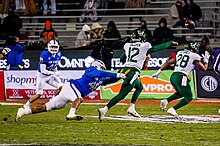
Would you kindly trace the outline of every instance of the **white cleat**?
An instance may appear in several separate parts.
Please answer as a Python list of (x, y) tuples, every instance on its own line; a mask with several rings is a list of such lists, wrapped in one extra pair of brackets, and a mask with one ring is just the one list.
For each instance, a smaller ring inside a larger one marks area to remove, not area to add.
[(218, 111), (218, 114), (220, 114), (220, 108)]
[(67, 121), (72, 120), (77, 120), (78, 121), (83, 120), (83, 117), (79, 115), (71, 114), (69, 113), (66, 117), (66, 119)]
[(163, 99), (165, 100), (161, 100), (160, 103), (160, 107), (163, 112), (164, 112), (166, 108), (168, 103), (167, 99)]
[(99, 114), (99, 119), (101, 123), (104, 117), (107, 112), (104, 108), (99, 108), (98, 110)]
[(15, 122), (19, 121), (17, 120), (20, 119), (23, 115), (28, 114), (27, 110), (23, 108), (19, 108), (15, 118)]
[(128, 113), (129, 114), (135, 117), (136, 117), (140, 118), (141, 116), (136, 112), (134, 108), (129, 107), (127, 111)]
[(171, 109), (170, 107), (167, 111), (167, 113), (173, 116), (178, 116), (178, 114), (177, 114), (175, 109), (171, 107)]

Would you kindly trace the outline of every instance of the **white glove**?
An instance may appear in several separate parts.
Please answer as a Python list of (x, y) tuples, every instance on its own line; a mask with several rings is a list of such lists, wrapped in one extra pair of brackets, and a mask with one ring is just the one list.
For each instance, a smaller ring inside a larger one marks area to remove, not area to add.
[(205, 54), (202, 54), (203, 59), (204, 63), (207, 63), (208, 64), (209, 59), (210, 55), (208, 51), (205, 51)]
[(158, 71), (151, 76), (151, 78), (156, 78), (157, 80), (160, 73), (161, 73), (161, 69), (158, 70)]
[(122, 73), (117, 73), (117, 76), (115, 77), (125, 79), (126, 77), (126, 75)]
[(9, 48), (5, 48), (2, 50), (2, 54), (6, 55), (12, 50)]

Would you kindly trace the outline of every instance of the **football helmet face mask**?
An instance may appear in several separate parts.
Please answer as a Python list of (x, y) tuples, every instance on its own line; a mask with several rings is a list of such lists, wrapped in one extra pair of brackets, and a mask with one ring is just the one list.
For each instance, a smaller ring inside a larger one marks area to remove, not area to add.
[(147, 41), (146, 36), (146, 35), (143, 29), (139, 29), (134, 31), (131, 33), (131, 41), (134, 42), (146, 42)]
[(48, 50), (51, 54), (56, 54), (59, 50), (59, 45), (57, 41), (56, 40), (52, 40), (47, 44)]
[(106, 68), (104, 62), (100, 60), (96, 60), (92, 62), (91, 65), (92, 66), (96, 67), (98, 70), (105, 70)]
[(197, 42), (193, 41), (190, 41), (186, 44), (185, 49), (192, 51), (190, 52), (193, 52), (199, 54), (199, 44)]

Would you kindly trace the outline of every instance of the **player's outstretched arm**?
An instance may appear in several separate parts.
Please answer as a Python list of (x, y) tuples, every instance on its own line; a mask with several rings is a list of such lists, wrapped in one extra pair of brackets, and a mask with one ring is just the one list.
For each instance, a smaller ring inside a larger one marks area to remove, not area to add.
[(159, 45), (153, 46), (152, 47), (147, 53), (147, 55), (152, 53), (157, 52), (161, 50), (167, 49), (168, 47), (174, 44), (174, 45), (178, 45), (178, 42), (173, 41), (169, 41), (165, 43)]
[(194, 63), (200, 70), (205, 71), (208, 69), (208, 64), (207, 63), (203, 64), (201, 61), (197, 60), (195, 60)]
[(202, 54), (203, 59), (204, 63), (204, 64), (200, 61), (199, 60), (195, 60), (194, 63), (200, 70), (205, 71), (208, 69), (208, 63), (210, 55), (209, 52), (205, 51), (205, 54)]
[(175, 64), (176, 60), (176, 58), (172, 58), (168, 60), (167, 60), (158, 71), (151, 76), (151, 78), (158, 78), (159, 74), (165, 69), (169, 67), (171, 64)]

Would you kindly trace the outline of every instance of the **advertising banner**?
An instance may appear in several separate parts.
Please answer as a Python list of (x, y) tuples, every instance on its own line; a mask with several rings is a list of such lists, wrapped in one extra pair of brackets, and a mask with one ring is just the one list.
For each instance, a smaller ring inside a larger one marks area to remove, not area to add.
[[(140, 78), (141, 83), (142, 81), (143, 89), (138, 99), (163, 99), (168, 97), (174, 93), (175, 93), (175, 89), (173, 87), (170, 83), (170, 77), (173, 71), (169, 70), (166, 70), (164, 71), (160, 74), (158, 79), (152, 78), (150, 78), (151, 75), (157, 71), (155, 70), (150, 70), (146, 71), (141, 71)], [(120, 80), (119, 82), (101, 87), (101, 91), (102, 99), (110, 99), (112, 98), (119, 93), (123, 80)], [(192, 89), (193, 95), (194, 100), (195, 98), (195, 94), (194, 81), (192, 73), (191, 73), (189, 77), (191, 78), (190, 84)], [(132, 90), (126, 97), (126, 99), (131, 99), (132, 93), (133, 95), (134, 90)]]
[(3, 71), (0, 71), (0, 100), (4, 100), (4, 96), (5, 95), (4, 92), (5, 94), (4, 90), (5, 92), (4, 85), (4, 75)]
[[(92, 59), (91, 54), (92, 50), (61, 50), (63, 56), (61, 57), (61, 61), (59, 64), (58, 69), (61, 70), (85, 70), (88, 66)], [(174, 49), (166, 49), (168, 50), (163, 50), (149, 55), (150, 60), (147, 63), (148, 69), (151, 70), (159, 69), (162, 65), (166, 61), (169, 54), (171, 53), (175, 53), (177, 51)], [(23, 66), (24, 70), (37, 70), (38, 63), (40, 54), (42, 50), (28, 50), (24, 53), (23, 58)], [(112, 59), (111, 61), (111, 65), (112, 69), (118, 69), (122, 67), (123, 67), (123, 65), (120, 61), (120, 57), (123, 50), (114, 50), (114, 54)], [(0, 59), (0, 69), (6, 69), (7, 61), (7, 59)]]
[[(36, 78), (35, 80), (36, 71), (30, 70), (32, 71), (4, 71), (4, 76), (5, 76), (4, 80), (6, 92), (6, 99), (27, 99), (31, 97), (32, 95), (36, 94), (35, 87), (36, 89)], [(75, 79), (81, 77), (84, 72), (85, 71), (58, 71), (60, 72), (60, 76), (59, 77), (62, 83), (66, 83), (69, 79)], [(44, 93), (42, 97), (43, 98), (49, 98), (53, 96), (55, 91), (55, 88), (47, 84), (45, 84), (44, 89)], [(91, 93), (86, 97), (83, 99), (100, 99), (100, 90), (97, 90)]]
[(199, 70), (197, 72), (196, 70), (196, 75), (197, 91), (197, 96), (200, 98), (220, 98), (220, 78), (214, 71), (210, 70), (204, 72)]

